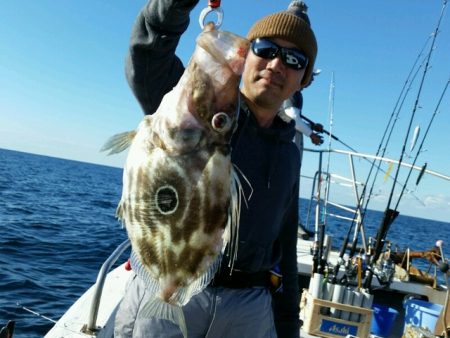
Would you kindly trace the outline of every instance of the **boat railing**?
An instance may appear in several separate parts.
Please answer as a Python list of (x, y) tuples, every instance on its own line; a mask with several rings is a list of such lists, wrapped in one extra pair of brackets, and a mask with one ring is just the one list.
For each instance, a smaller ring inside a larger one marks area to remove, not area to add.
[[(362, 218), (360, 190), (364, 188), (364, 183), (357, 180), (355, 171), (354, 158), (357, 154), (353, 152), (330, 149), (316, 150), (304, 148), (305, 151), (312, 153), (318, 157), (318, 165), (312, 178), (311, 193), (309, 200), (309, 204), (307, 208), (305, 225), (308, 230), (314, 226), (315, 231), (318, 232), (319, 224), (327, 224), (327, 218), (330, 217), (350, 222), (354, 222), (358, 225), (362, 222)], [(330, 168), (324, 164), (324, 154), (336, 154), (339, 156), (347, 156), (348, 160), (348, 168), (344, 170), (347, 172), (348, 177), (331, 172)], [(350, 203), (351, 207), (332, 200), (333, 195), (332, 191), (337, 184), (346, 190), (351, 188), (354, 201)], [(364, 228), (361, 223), (360, 232), (361, 231), (363, 245), (365, 248)], [(315, 211), (314, 224), (311, 220), (311, 214)], [(333, 213), (331, 206), (335, 209)]]
[(107, 275), (110, 270), (119, 257), (130, 247), (130, 241), (127, 239), (119, 245), (103, 264), (98, 274), (92, 299), (90, 309), (90, 311), (87, 324), (83, 326), (81, 332), (88, 334), (95, 334), (99, 329), (96, 325), (97, 317), (104, 284)]
[[(379, 169), (382, 162), (389, 165), (399, 165), (442, 179), (450, 181), (450, 176), (446, 175), (418, 166), (388, 158), (359, 152), (337, 149), (318, 149), (304, 148), (303, 161), (310, 159), (314, 163), (318, 163), (313, 172), (305, 173), (301, 172), (301, 179), (305, 178), (312, 181), (311, 192), (309, 199), (309, 205), (306, 212), (306, 221), (304, 225), (309, 230), (314, 229), (317, 235), (320, 224), (327, 224), (327, 216), (339, 219), (354, 222), (355, 237), (360, 232), (363, 248), (366, 249), (366, 238), (363, 224), (364, 210), (363, 206), (369, 196), (365, 196), (364, 188), (365, 184), (357, 179), (356, 166), (358, 169), (358, 174), (365, 179), (370, 167), (374, 165), (374, 162), (379, 162), (377, 166), (380, 171), (384, 173), (384, 177), (380, 176), (385, 181), (388, 179), (393, 179), (388, 170)], [(338, 186), (345, 190), (351, 189), (353, 193), (353, 197), (349, 200), (347, 195), (344, 199), (348, 201), (344, 206), (341, 191), (340, 202), (333, 201), (331, 200), (340, 194), (336, 192)], [(326, 154), (328, 157), (328, 163), (332, 163), (331, 168), (327, 164)], [(339, 171), (344, 171), (344, 175), (337, 175)], [(345, 165), (345, 158), (347, 158), (348, 165)], [(329, 160), (332, 155), (334, 160)], [(305, 187), (301, 182), (301, 187)], [(315, 213), (315, 217), (310, 216)], [(333, 193), (329, 192), (333, 189)]]
[[(331, 187), (333, 183), (337, 183), (341, 186), (352, 188), (356, 204), (358, 203), (360, 197), (358, 189), (364, 186), (364, 184), (356, 179), (353, 158), (354, 154), (351, 152), (345, 152), (333, 150), (317, 150), (305, 149), (305, 151), (315, 153), (318, 155), (318, 166), (312, 178), (311, 194), (310, 199), (310, 205), (308, 208), (308, 215), (309, 215), (313, 202), (323, 204), (324, 206), (331, 205), (339, 209), (352, 213), (352, 214), (358, 212), (357, 209), (346, 206), (341, 203), (333, 202), (330, 198)], [(323, 155), (327, 153), (347, 154), (349, 161), (349, 170), (351, 174), (351, 177), (346, 177), (328, 171), (328, 168), (323, 169)], [(321, 217), (323, 220), (328, 214), (325, 209), (325, 213)], [(308, 224), (309, 219), (307, 221)]]

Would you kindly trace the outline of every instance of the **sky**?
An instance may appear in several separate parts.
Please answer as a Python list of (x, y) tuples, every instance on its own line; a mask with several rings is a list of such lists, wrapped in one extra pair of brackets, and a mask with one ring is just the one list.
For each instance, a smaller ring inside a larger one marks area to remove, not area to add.
[[(0, 148), (16, 150), (119, 167), (124, 165), (126, 154), (111, 157), (98, 151), (112, 134), (134, 129), (142, 118), (142, 112), (125, 81), (124, 66), (132, 24), (146, 1), (128, 0), (105, 1), (95, 0), (15, 0), (2, 2), (0, 26)], [(310, 0), (308, 12), (319, 46), (315, 68), (322, 70), (312, 85), (304, 90), (304, 114), (323, 125), (343, 142), (325, 142), (323, 146), (346, 150), (348, 145), (363, 153), (375, 153), (398, 98), (416, 59), (423, 61), (430, 50), (430, 35), (435, 31), (444, 3), (437, 0), (410, 0), (346, 1)], [(424, 67), (420, 68), (404, 102), (386, 156), (399, 159), (411, 116), (415, 110), (412, 126), (420, 125), (423, 135), (450, 75), (450, 13), (446, 9), (424, 81)], [(418, 187), (402, 201), (400, 208), (405, 214), (450, 222), (450, 182), (426, 176)], [(450, 176), (450, 157), (447, 152), (450, 142), (450, 93), (446, 93), (434, 120), (417, 163), (420, 167), (426, 162), (430, 169)], [(290, 0), (267, 0), (251, 1), (223, 0), (224, 18), (222, 28), (244, 36), (254, 22), (261, 17), (286, 8)], [(191, 14), (191, 24), (181, 40), (177, 52), (186, 65), (192, 53), (196, 36), (200, 33), (198, 18), (207, 1), (201, 0)], [(375, 188), (379, 191), (380, 207), (384, 204), (389, 187), (387, 183)], [(307, 172), (312, 166), (305, 157), (302, 170)], [(309, 196), (309, 188), (303, 188), (303, 196)], [(339, 160), (338, 166), (347, 161)]]

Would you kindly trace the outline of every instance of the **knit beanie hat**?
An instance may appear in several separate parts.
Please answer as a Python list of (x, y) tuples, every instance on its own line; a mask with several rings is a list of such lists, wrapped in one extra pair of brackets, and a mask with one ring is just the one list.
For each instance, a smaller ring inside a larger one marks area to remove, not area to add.
[(262, 18), (253, 25), (247, 35), (247, 38), (251, 41), (257, 38), (279, 38), (294, 43), (309, 59), (301, 85), (305, 87), (310, 83), (312, 76), (314, 64), (317, 53), (317, 44), (315, 36), (310, 26), (310, 22), (306, 12), (308, 7), (301, 1), (297, 0), (293, 0), (286, 11), (276, 13)]

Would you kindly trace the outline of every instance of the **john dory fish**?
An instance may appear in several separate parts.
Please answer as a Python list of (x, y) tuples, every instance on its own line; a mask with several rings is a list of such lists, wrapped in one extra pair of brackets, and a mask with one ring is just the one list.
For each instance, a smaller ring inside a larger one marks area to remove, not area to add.
[(186, 331), (183, 314), (180, 307), (209, 284), (220, 263), (221, 252), (228, 242), (232, 257), (236, 252), (236, 238), (240, 204), (239, 181), (230, 160), (230, 139), (236, 125), (239, 108), (239, 83), (249, 45), (248, 41), (231, 33), (214, 30), (213, 25), (208, 25), (197, 39), (197, 46), (187, 68), (176, 87), (165, 95), (156, 113), (145, 116), (136, 131), (113, 136), (102, 149), (112, 153), (119, 152), (130, 146), (128, 157), (124, 168), (122, 197), (117, 210), (117, 217), (124, 222), (133, 248), (132, 265), (137, 274), (145, 281), (147, 289), (155, 297), (145, 306), (145, 316), (170, 319), (179, 325), (186, 337)]

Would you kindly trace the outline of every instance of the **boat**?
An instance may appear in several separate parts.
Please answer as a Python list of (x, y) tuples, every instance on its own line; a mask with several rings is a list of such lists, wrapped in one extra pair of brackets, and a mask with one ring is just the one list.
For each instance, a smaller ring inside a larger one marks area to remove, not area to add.
[[(412, 247), (407, 258), (408, 266), (406, 270), (392, 260), (395, 255), (387, 256), (377, 272), (378, 278), (372, 279), (373, 304), (378, 304), (395, 313), (395, 320), (390, 324), (389, 335), (384, 337), (401, 337), (405, 328), (405, 321), (415, 322), (417, 329), (421, 330), (422, 337), (427, 337), (423, 332), (436, 329), (421, 327), (424, 316), (438, 318), (441, 312), (448, 308), (448, 286), (437, 283), (437, 275), (431, 276), (433, 283), (412, 277), (413, 266), (410, 257), (425, 258), (426, 252), (421, 257)], [(62, 337), (113, 337), (114, 318), (119, 303), (125, 292), (128, 279), (132, 276), (127, 260), (110, 271), (118, 259), (131, 248), (128, 240), (120, 245), (103, 264), (99, 272), (96, 283), (83, 294), (55, 324), (45, 337), (49, 338)], [(299, 281), (303, 295), (301, 305), (301, 317), (304, 323), (301, 337), (379, 337), (369, 331), (374, 317), (373, 308), (365, 308), (357, 305), (332, 303), (323, 296), (313, 295), (312, 274), (315, 258), (314, 248), (316, 244), (314, 238), (308, 238), (300, 226), (297, 247)], [(344, 182), (344, 187), (352, 189), (357, 201), (359, 194), (358, 189), (364, 185), (356, 179), (355, 158), (370, 160), (376, 159), (391, 162), (395, 160), (340, 149), (322, 150), (305, 149), (305, 153), (310, 153), (317, 158), (316, 174), (310, 178), (314, 183), (308, 210), (328, 213), (325, 217), (338, 217), (349, 222), (356, 220), (361, 221), (361, 210), (344, 205), (333, 200), (330, 186), (325, 194), (318, 190), (318, 181), (322, 182), (322, 188), (327, 186), (326, 182), (337, 184)], [(348, 158), (350, 177), (332, 174), (323, 169), (323, 157), (330, 155)], [(329, 241), (324, 240), (322, 256), (330, 268), (336, 267), (340, 258), (338, 250)], [(339, 279), (347, 275), (348, 285), (353, 288), (354, 293), (357, 288), (357, 273), (348, 278), (349, 270), (354, 269), (348, 263), (339, 266)], [(335, 318), (330, 316), (330, 305), (336, 306), (342, 312), (346, 311), (358, 316), (355, 320)], [(326, 205), (349, 212), (352, 217), (347, 217), (340, 213), (331, 212), (321, 206)], [(450, 182), (450, 177), (427, 169), (425, 173)], [(410, 303), (410, 307), (414, 308), (414, 314), (407, 314), (404, 307), (405, 301)], [(427, 304), (437, 306), (442, 311), (430, 314)], [(391, 246), (383, 250), (383, 254), (394, 253)], [(314, 220), (322, 219), (324, 215), (315, 215)], [(403, 163), (404, 167), (410, 167), (408, 163)], [(328, 309), (328, 314), (322, 310), (322, 308)], [(448, 318), (445, 326), (450, 325)], [(422, 167), (415, 167), (419, 172)], [(333, 332), (324, 332), (328, 329)]]
[[(345, 337), (349, 338), (404, 337), (449, 337), (450, 313), (448, 279), (448, 260), (444, 256), (440, 242), (429, 250), (418, 251), (412, 246), (403, 251), (395, 251), (395, 244), (390, 242), (387, 235), (389, 227), (398, 214), (397, 208), (387, 207), (376, 238), (369, 238), (364, 234), (366, 209), (365, 202), (373, 195), (362, 193), (369, 189), (368, 179), (364, 182), (357, 178), (356, 162), (368, 163), (379, 170), (381, 166), (374, 163), (386, 163), (418, 173), (418, 181), (425, 175), (430, 175), (444, 181), (450, 181), (450, 177), (420, 166), (388, 158), (381, 154), (372, 155), (345, 149), (304, 149), (304, 156), (314, 156), (315, 160), (308, 160), (314, 173), (308, 175), (302, 174), (302, 181), (311, 180), (311, 192), (306, 223), (299, 227), (297, 246), (299, 284), (301, 288), (300, 317), (303, 322), (300, 337)], [(114, 318), (132, 272), (127, 261), (112, 269), (115, 263), (130, 247), (129, 241), (124, 241), (111, 255), (100, 268), (96, 282), (72, 305), (47, 334), (45, 338), (68, 337), (113, 337)], [(348, 223), (347, 237), (340, 247), (333, 245), (332, 237), (326, 232), (330, 217), (336, 217)], [(332, 185), (349, 187), (354, 197), (354, 202), (334, 200)], [(348, 175), (332, 173), (330, 168), (323, 165), (327, 163), (349, 162)], [(426, 259), (434, 273), (415, 266), (415, 261)], [(392, 186), (402, 185), (396, 177)], [(390, 180), (389, 168), (385, 173), (385, 179)], [(353, 231), (353, 243), (348, 243)]]
[[(297, 243), (298, 269), (303, 291), (301, 305), (301, 315), (304, 322), (302, 337), (316, 336), (323, 337), (434, 337), (443, 335), (443, 327), (449, 327), (449, 320), (440, 318), (448, 309), (448, 264), (443, 253), (441, 240), (428, 250), (416, 251), (412, 242), (406, 250), (399, 251), (396, 247), (401, 247), (385, 238), (380, 241), (384, 244), (378, 259), (370, 261), (375, 256), (376, 244), (381, 238), (367, 237), (364, 227), (364, 211), (362, 207), (366, 182), (359, 181), (355, 163), (378, 161), (385, 163), (395, 163), (421, 173), (424, 168), (388, 158), (359, 153), (352, 150), (322, 150), (304, 149), (318, 157), (315, 173), (301, 178), (312, 180), (312, 191), (306, 219), (306, 228), (311, 231), (308, 221), (312, 219), (314, 239), (305, 239), (300, 235)], [(348, 229), (347, 238), (340, 249), (333, 245), (328, 231), (324, 231), (331, 218), (338, 218), (343, 229)], [(348, 163), (348, 176), (328, 171), (330, 167), (323, 164), (328, 156), (331, 163)], [(345, 204), (332, 198), (338, 188), (350, 190), (354, 200), (353, 204)], [(425, 168), (424, 174), (433, 176), (440, 180), (450, 182), (450, 177)], [(362, 283), (367, 282), (371, 270), (376, 278), (370, 279), (370, 285)], [(354, 228), (352, 246), (348, 242), (348, 237)], [(361, 245), (355, 248), (355, 241), (361, 237)], [(337, 289), (341, 296), (336, 296)]]

